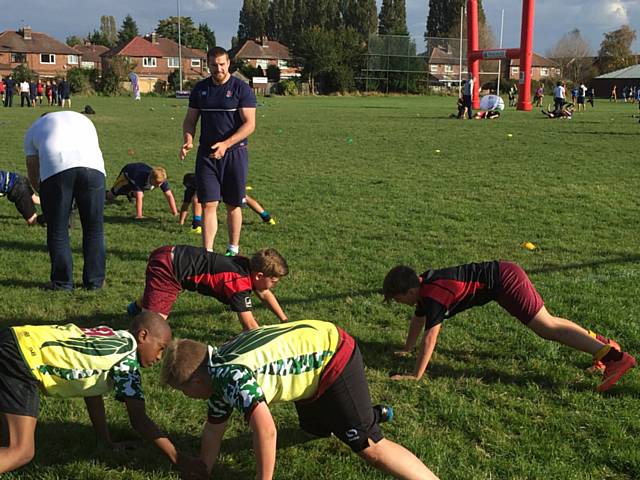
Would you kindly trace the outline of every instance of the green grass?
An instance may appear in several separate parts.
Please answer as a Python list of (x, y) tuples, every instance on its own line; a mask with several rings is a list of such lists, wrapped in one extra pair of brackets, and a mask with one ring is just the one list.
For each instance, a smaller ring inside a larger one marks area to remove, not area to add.
[[(635, 479), (640, 471), (638, 450), (640, 381), (635, 371), (608, 395), (594, 392), (598, 379), (584, 372), (590, 357), (538, 338), (495, 305), (478, 308), (447, 320), (426, 377), (419, 383), (392, 383), (388, 373), (412, 368), (413, 359), (395, 359), (391, 352), (402, 343), (411, 309), (383, 304), (378, 292), (386, 270), (400, 262), (422, 269), (496, 258), (513, 260), (525, 267), (552, 312), (617, 339), (628, 351), (640, 353), (638, 223), (640, 168), (636, 106), (601, 102), (571, 121), (549, 120), (538, 113), (508, 111), (497, 121), (457, 121), (446, 117), (455, 110), (455, 100), (430, 97), (270, 98), (257, 110), (258, 126), (250, 141), (252, 194), (278, 219), (277, 227), (264, 226), (254, 213), (246, 211), (241, 250), (246, 253), (273, 245), (287, 258), (292, 273), (274, 290), (290, 319), (313, 318), (336, 322), (356, 337), (364, 354), (373, 400), (395, 405), (396, 421), (383, 427), (386, 436), (410, 448), (443, 479)], [(146, 257), (156, 246), (179, 243), (199, 244), (199, 239), (176, 224), (160, 192), (145, 195), (145, 222), (133, 221), (133, 206), (124, 201), (105, 208), (109, 287), (100, 292), (57, 293), (39, 289), (50, 273), (44, 229), (27, 227), (8, 200), (0, 200), (0, 325), (73, 322), (85, 326), (103, 324), (126, 328), (125, 305), (143, 289)], [(43, 398), (36, 439), (37, 456), (29, 466), (5, 477), (13, 479), (176, 479), (168, 464), (149, 444), (127, 454), (97, 451), (83, 401)], [(129, 99), (74, 98), (74, 110), (91, 103), (111, 186), (123, 164), (134, 161), (166, 165), (179, 203), (182, 174), (193, 169), (193, 152), (183, 165), (176, 160), (186, 102), (149, 97), (136, 104)], [(382, 478), (335, 439), (308, 441), (298, 430), (294, 407), (284, 403), (271, 408), (279, 428), (277, 479), (361, 479)], [(206, 404), (159, 387), (157, 366), (144, 374), (149, 414), (184, 449), (196, 453)], [(178, 301), (170, 320), (174, 335), (218, 343), (239, 331), (237, 319), (214, 300), (186, 292)], [(22, 141), (27, 127), (46, 109), (0, 109), (0, 168), (25, 171)], [(254, 471), (250, 434), (238, 414), (230, 423), (215, 478), (251, 478)], [(106, 404), (115, 439), (135, 438), (123, 407), (110, 397)], [(72, 236), (77, 283), (81, 283), (81, 232), (77, 224)], [(255, 312), (260, 323), (273, 323), (276, 319), (261, 306)], [(223, 248), (227, 232), (222, 224), (216, 247)], [(528, 240), (539, 249), (531, 253), (518, 246)]]

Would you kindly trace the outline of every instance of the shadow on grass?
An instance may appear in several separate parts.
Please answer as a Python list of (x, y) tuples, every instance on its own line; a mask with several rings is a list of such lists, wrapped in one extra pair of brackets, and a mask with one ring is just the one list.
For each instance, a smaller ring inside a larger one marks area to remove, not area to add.
[[(9, 240), (0, 240), (0, 248), (6, 251), (27, 252), (31, 253), (36, 252), (48, 252), (46, 243), (23, 241)], [(107, 257), (111, 256), (115, 256), (124, 261), (142, 261), (146, 262), (148, 260), (149, 252), (144, 252), (130, 251), (116, 248), (109, 244), (107, 244), (106, 251)], [(76, 254), (82, 254), (82, 249), (79, 245), (78, 247), (72, 247), (72, 252)]]
[(153, 217), (145, 217), (142, 219), (136, 219), (130, 215), (104, 215), (104, 224), (119, 224), (134, 225), (138, 225), (161, 224), (161, 219)]
[(619, 256), (584, 262), (559, 265), (547, 265), (527, 270), (527, 273), (534, 274), (556, 272), (571, 270), (576, 270), (601, 266), (606, 265), (620, 265), (628, 263), (636, 263), (640, 262), (640, 255), (620, 255)]

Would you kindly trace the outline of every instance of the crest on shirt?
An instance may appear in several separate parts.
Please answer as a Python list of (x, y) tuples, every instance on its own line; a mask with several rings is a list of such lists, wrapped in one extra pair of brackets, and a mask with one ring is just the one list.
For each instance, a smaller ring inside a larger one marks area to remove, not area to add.
[(226, 93), (226, 98), (231, 98), (233, 96), (233, 92), (230, 90), (229, 89)]
[(207, 91), (206, 90), (202, 90), (204, 91), (201, 91), (201, 96), (205, 96), (207, 95)]

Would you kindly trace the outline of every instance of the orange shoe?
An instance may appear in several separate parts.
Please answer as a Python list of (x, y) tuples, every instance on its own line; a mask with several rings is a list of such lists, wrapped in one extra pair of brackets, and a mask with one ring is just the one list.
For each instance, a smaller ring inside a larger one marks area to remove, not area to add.
[[(592, 366), (587, 369), (588, 372), (593, 373), (604, 373), (605, 369), (605, 364), (600, 360), (595, 360), (594, 358)], [(609, 345), (616, 350), (621, 351), (621, 347), (615, 340), (609, 339), (607, 343)]]
[(605, 362), (604, 380), (597, 388), (597, 392), (603, 392), (608, 390), (614, 386), (618, 381), (627, 371), (636, 366), (636, 361), (634, 357), (622, 351), (622, 358), (617, 361), (613, 361)]

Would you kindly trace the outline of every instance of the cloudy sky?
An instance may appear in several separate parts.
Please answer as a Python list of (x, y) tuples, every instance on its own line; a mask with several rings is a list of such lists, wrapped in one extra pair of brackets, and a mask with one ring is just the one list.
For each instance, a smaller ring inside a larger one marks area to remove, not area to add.
[[(17, 29), (24, 25), (31, 25), (34, 31), (46, 32), (61, 40), (72, 34), (82, 36), (99, 27), (99, 16), (105, 14), (114, 16), (119, 26), (126, 14), (132, 14), (142, 34), (153, 30), (158, 20), (176, 14), (178, 1), (183, 15), (192, 17), (196, 23), (205, 21), (215, 30), (219, 44), (230, 47), (231, 38), (237, 31), (238, 15), (242, 0), (84, 0), (82, 3), (75, 0), (21, 0), (11, 3), (12, 7), (3, 10), (0, 20), (0, 31)], [(563, 34), (575, 28), (579, 28), (596, 52), (604, 32), (612, 30), (625, 23), (640, 30), (640, 0), (536, 0), (536, 29), (534, 37), (534, 49), (543, 54), (555, 44)], [(522, 3), (518, 0), (484, 0), (483, 4), (489, 21), (498, 39), (499, 34), (501, 10), (505, 9), (504, 47), (518, 47)], [(425, 29), (428, 0), (406, 0), (408, 23), (411, 34), (420, 39)], [(636, 50), (640, 49), (640, 43), (638, 39), (634, 45)]]

